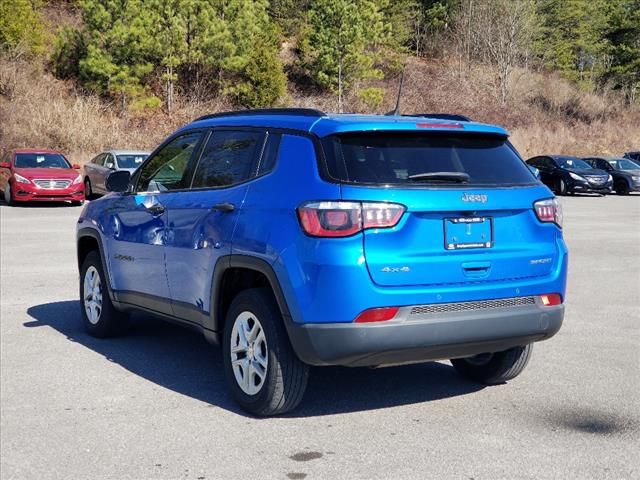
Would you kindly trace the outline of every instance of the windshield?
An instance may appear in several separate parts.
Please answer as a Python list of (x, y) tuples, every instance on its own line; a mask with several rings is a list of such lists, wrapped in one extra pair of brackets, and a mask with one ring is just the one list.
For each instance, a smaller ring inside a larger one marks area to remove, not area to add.
[(530, 185), (536, 183), (534, 176), (504, 136), (443, 133), (383, 132), (359, 132), (332, 136), (323, 141), (329, 175), (336, 180), (349, 183), (403, 185), (410, 184), (414, 186), (435, 185), (459, 186), (478, 185)]
[(634, 162), (630, 160), (624, 159), (620, 159), (618, 160), (609, 160), (609, 163), (617, 170), (639, 170), (640, 166)]
[(148, 154), (123, 154), (121, 155), (117, 155), (117, 161), (119, 168), (126, 169), (134, 169), (141, 165), (148, 156)]
[(557, 158), (557, 161), (560, 167), (570, 169), (591, 169), (592, 167), (586, 162), (580, 159), (570, 158)]
[(60, 168), (67, 169), (71, 167), (63, 155), (59, 154), (45, 153), (18, 153), (15, 157), (15, 162), (14, 164), (16, 168)]

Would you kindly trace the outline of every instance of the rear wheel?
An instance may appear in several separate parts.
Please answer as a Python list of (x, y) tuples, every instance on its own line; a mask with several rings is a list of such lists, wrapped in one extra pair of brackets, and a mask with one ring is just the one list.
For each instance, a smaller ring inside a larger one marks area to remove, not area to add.
[(95, 337), (107, 337), (117, 335), (123, 331), (128, 317), (126, 313), (118, 311), (113, 305), (110, 299), (100, 256), (98, 252), (94, 250), (87, 255), (81, 269), (80, 290), (81, 313), (86, 332)]
[(265, 288), (243, 290), (234, 299), (227, 314), (224, 331), (223, 348), (225, 377), (233, 396), (243, 409), (253, 414), (264, 416), (282, 414), (295, 408), (301, 402), (307, 384), (309, 367), (298, 359), (291, 346), (280, 311), (271, 291)]
[(490, 385), (503, 383), (512, 379), (519, 375), (525, 368), (531, 356), (533, 345), (528, 343), (528, 345), (515, 347), (502, 352), (480, 354), (472, 357), (450, 360), (457, 372), (466, 377), (478, 382)]
[(616, 194), (621, 195), (628, 195), (630, 191), (629, 184), (625, 181), (620, 181), (615, 184), (615, 190)]

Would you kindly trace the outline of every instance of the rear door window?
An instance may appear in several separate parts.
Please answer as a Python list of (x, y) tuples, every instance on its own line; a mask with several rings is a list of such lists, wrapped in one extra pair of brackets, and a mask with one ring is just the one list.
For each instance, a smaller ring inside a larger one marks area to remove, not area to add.
[(380, 184), (422, 186), (426, 185), (469, 186), (502, 186), (531, 185), (535, 183), (530, 171), (504, 136), (464, 134), (436, 134), (387, 132), (354, 133), (331, 136), (323, 140), (328, 172), (331, 177), (342, 182), (358, 184)]
[(219, 130), (213, 132), (206, 145), (195, 171), (192, 188), (221, 188), (231, 186), (245, 181), (254, 176), (257, 161), (262, 151), (265, 136), (264, 132), (252, 131)]

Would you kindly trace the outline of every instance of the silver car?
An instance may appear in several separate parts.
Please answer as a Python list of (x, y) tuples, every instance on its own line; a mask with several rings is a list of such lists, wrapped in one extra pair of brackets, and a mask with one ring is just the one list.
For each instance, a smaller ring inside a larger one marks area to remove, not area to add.
[(107, 193), (105, 182), (109, 174), (117, 170), (124, 170), (128, 171), (132, 174), (144, 161), (148, 156), (150, 152), (140, 151), (118, 150), (111, 150), (99, 154), (84, 166), (85, 177), (84, 179), (86, 199), (94, 195)]

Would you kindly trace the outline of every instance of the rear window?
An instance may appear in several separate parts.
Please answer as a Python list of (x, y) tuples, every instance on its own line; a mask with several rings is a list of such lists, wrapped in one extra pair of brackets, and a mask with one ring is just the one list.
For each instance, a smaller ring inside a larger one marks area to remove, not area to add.
[(15, 162), (14, 164), (16, 168), (61, 168), (66, 169), (71, 167), (63, 155), (59, 154), (45, 153), (17, 153), (15, 156)]
[(148, 156), (147, 154), (121, 154), (117, 156), (117, 161), (120, 168), (127, 169), (134, 169), (141, 165)]
[(333, 135), (323, 140), (328, 172), (331, 177), (342, 182), (358, 184), (376, 184), (428, 186), (437, 185), (458, 186), (528, 185), (535, 184), (535, 178), (505, 137), (469, 134), (445, 134), (360, 132), (356, 134)]

